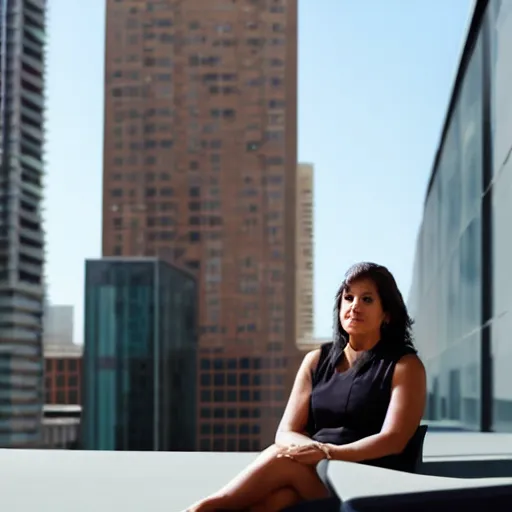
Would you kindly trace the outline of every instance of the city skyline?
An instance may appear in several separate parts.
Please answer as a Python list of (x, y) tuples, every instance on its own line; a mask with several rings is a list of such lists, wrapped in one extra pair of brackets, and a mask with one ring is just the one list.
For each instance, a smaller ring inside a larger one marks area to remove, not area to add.
[[(306, 2), (299, 2), (299, 131), (298, 160), (315, 163), (315, 337), (329, 337), (331, 329), (333, 296), (345, 270), (353, 261), (370, 258), (386, 264), (394, 272), (405, 296), (409, 290), (414, 249), (426, 184), (465, 30), (470, 1), (460, 0), (436, 5), (408, 4), (406, 8), (397, 0), (383, 7), (367, 0), (354, 5), (328, 3), (327, 9), (318, 9)], [(47, 217), (48, 221), (48, 283), (51, 302), (75, 305), (75, 342), (83, 342), (83, 260), (100, 255), (101, 195), (102, 109), (104, 7), (95, 3), (77, 4), (54, 0), (50, 4), (49, 57), (49, 120)], [(437, 24), (437, 35), (434, 43), (428, 30), (417, 30), (418, 19)], [(69, 18), (84, 19), (85, 24), (72, 28), (64, 20)], [(357, 207), (361, 193), (367, 198), (368, 206), (363, 211)], [(395, 193), (405, 187), (411, 192), (397, 200)], [(329, 35), (337, 32), (342, 38), (333, 46)], [(394, 29), (388, 31), (379, 23), (385, 17)], [(339, 223), (349, 213), (358, 217), (355, 221)], [(435, 77), (436, 88), (427, 84), (424, 76)], [(70, 122), (76, 136), (68, 137)], [(77, 189), (85, 200), (76, 201)], [(72, 232), (72, 244), (65, 245)], [(77, 44), (85, 38), (89, 45)], [(405, 47), (400, 42), (404, 40), (411, 42)]]

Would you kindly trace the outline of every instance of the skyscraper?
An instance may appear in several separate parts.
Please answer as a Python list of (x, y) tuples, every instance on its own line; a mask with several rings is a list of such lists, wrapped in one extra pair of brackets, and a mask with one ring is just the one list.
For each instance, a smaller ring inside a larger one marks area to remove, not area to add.
[(197, 287), (192, 275), (155, 258), (106, 258), (97, 260), (87, 260), (85, 282), (85, 338), (82, 404), (83, 408), (82, 422), (83, 448), (95, 450), (178, 451), (193, 451), (196, 443), (195, 426), (197, 417), (196, 406), (197, 337), (196, 328)]
[(297, 279), (296, 304), (297, 340), (298, 346), (306, 346), (310, 344), (314, 348), (313, 283), (313, 265), (314, 261), (313, 250), (313, 165), (299, 162), (297, 172), (297, 201), (296, 205), (297, 211), (297, 252), (296, 257)]
[(199, 398), (198, 447), (203, 450), (252, 450), (272, 440), (297, 365), (295, 308), (296, 204), (297, 0), (248, 1), (215, 0), (108, 1), (105, 76), (105, 112), (103, 224), (103, 255), (154, 255), (195, 271), (199, 287)]
[(43, 372), (42, 341), (44, 239), (42, 227), (41, 204), (42, 193), (44, 125), (44, 61), (46, 0), (0, 0), (0, 271), (0, 405), (0, 447), (21, 447), (38, 445), (40, 441), (43, 398), (42, 376)]

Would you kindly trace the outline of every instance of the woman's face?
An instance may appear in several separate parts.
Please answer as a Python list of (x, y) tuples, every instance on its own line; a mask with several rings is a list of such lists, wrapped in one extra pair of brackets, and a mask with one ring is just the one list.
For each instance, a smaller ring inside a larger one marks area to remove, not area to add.
[(383, 322), (388, 321), (387, 315), (383, 310), (380, 298), (375, 283), (370, 279), (366, 278), (362, 278), (353, 282), (350, 286), (345, 289), (341, 299), (340, 316), (340, 321), (343, 328), (350, 336), (375, 336), (380, 339), (380, 330)]

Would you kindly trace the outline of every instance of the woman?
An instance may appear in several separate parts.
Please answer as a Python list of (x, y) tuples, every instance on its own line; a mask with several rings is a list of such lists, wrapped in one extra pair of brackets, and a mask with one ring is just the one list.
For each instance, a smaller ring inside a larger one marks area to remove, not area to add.
[(411, 337), (412, 323), (400, 292), (392, 275), (385, 267), (371, 263), (361, 263), (350, 268), (336, 296), (334, 341), (306, 355), (299, 370), (273, 445), (263, 451), (254, 462), (220, 491), (194, 505), (189, 512), (204, 512), (226, 510), (277, 511), (305, 500), (321, 499), (328, 496), (328, 490), (315, 472), (317, 463), (323, 459), (368, 463), (398, 469), (405, 467), (404, 449), (420, 424), (424, 409), (426, 394), (426, 379), (424, 366), (416, 354)]

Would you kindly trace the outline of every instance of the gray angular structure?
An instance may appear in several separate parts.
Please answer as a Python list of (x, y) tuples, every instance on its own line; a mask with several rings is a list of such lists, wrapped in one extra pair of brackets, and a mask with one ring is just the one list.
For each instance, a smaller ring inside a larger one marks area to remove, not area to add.
[(422, 224), (418, 235), (412, 288), (409, 299), (410, 310), (416, 321), (415, 330), (417, 344), (428, 371), (429, 395), (426, 420), (447, 423), (455, 427), (472, 430), (503, 432), (512, 432), (512, 384), (510, 368), (512, 361), (512, 345), (510, 335), (512, 328), (512, 282), (510, 270), (512, 247), (510, 234), (512, 175), (512, 90), (512, 4), (504, 0), (477, 0), (468, 30), (426, 196)]
[(42, 322), (44, 287), (44, 237), (41, 211), (43, 191), (44, 157), (44, 93), (46, 0), (0, 0), (0, 447), (18, 447), (37, 446), (40, 441), (43, 394)]

